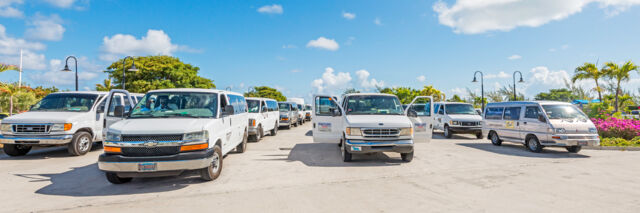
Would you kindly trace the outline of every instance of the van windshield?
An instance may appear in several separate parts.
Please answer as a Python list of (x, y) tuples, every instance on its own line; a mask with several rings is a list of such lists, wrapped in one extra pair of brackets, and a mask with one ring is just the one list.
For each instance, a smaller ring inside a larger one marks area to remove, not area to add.
[(449, 114), (453, 114), (472, 115), (477, 115), (477, 113), (473, 106), (469, 104), (446, 104), (445, 109), (446, 113)]
[(52, 94), (48, 95), (32, 107), (29, 111), (59, 111), (82, 112), (86, 112), (90, 110), (95, 102), (98, 96), (97, 94), (84, 94), (62, 93)]
[(588, 117), (581, 111), (576, 107), (572, 105), (542, 105), (543, 108), (546, 114), (549, 119), (575, 119), (588, 120)]
[(400, 102), (397, 97), (393, 96), (371, 95), (361, 95), (356, 96), (349, 96), (346, 101), (347, 103), (346, 110), (346, 114), (355, 115), (400, 115), (404, 114), (403, 108)]
[(260, 101), (256, 100), (246, 100), (248, 107), (248, 112), (251, 113), (259, 113), (260, 109)]
[(308, 111), (312, 110), (311, 109), (311, 106), (307, 105), (306, 107), (305, 105), (305, 110)]
[(131, 118), (157, 118), (180, 117), (209, 118), (217, 117), (218, 97), (216, 93), (181, 92), (153, 92), (146, 95), (137, 103), (130, 115)]
[(285, 103), (280, 103), (278, 104), (279, 106), (279, 111), (283, 112), (287, 112), (291, 110), (289, 110), (289, 107), (290, 109), (289, 104)]

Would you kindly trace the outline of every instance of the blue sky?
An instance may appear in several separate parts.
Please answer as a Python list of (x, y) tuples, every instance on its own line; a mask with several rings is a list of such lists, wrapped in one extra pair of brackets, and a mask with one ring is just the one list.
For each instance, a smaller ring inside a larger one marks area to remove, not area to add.
[[(25, 51), (23, 80), (31, 85), (53, 85), (65, 89), (73, 89), (73, 74), (60, 72), (68, 55), (80, 57), (81, 89), (92, 89), (106, 77), (101, 71), (115, 59), (128, 55), (139, 56), (165, 54), (172, 55), (201, 68), (201, 75), (214, 80), (218, 88), (232, 87), (236, 91), (245, 91), (250, 86), (266, 85), (279, 88), (289, 97), (308, 97), (314, 93), (340, 93), (346, 88), (356, 88), (362, 91), (372, 91), (377, 86), (408, 86), (417, 88), (430, 84), (448, 94), (465, 94), (466, 87), (478, 92), (480, 84), (471, 83), (475, 69), (485, 72), (485, 91), (491, 90), (512, 83), (511, 76), (514, 70), (521, 70), (526, 83), (517, 85), (530, 98), (538, 92), (564, 86), (563, 79), (572, 74), (575, 67), (585, 62), (639, 60), (640, 30), (637, 26), (640, 20), (640, 0), (525, 0), (394, 1), (207, 1), (23, 0), (0, 0), (0, 62), (17, 63), (19, 48)], [(17, 72), (0, 73), (0, 81), (15, 82), (18, 78)], [(633, 79), (624, 87), (634, 91), (640, 86), (638, 74), (632, 74)], [(579, 82), (589, 88), (592, 82)]]

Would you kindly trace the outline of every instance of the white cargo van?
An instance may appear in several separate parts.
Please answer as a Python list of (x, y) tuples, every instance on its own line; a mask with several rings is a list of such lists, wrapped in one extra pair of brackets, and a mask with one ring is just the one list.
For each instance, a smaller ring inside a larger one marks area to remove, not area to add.
[[(482, 139), (482, 131), (481, 124), (482, 118), (480, 115), (475, 109), (472, 104), (457, 102), (438, 102), (434, 104), (435, 117), (434, 129), (443, 130), (445, 138), (451, 138), (455, 134), (474, 134), (478, 139)], [(422, 107), (417, 105), (413, 107)]]
[[(104, 119), (104, 97), (107, 93), (105, 92), (85, 91), (75, 91), (73, 92), (58, 92), (49, 94), (37, 103), (31, 107), (29, 111), (6, 118), (2, 121), (1, 128), (0, 143), (4, 144), (4, 152), (10, 156), (21, 156), (27, 154), (33, 146), (56, 146), (67, 145), (70, 155), (83, 155), (90, 151), (94, 141), (102, 141), (102, 130), (107, 125)], [(123, 99), (127, 96), (119, 95), (114, 100), (114, 105), (129, 106), (133, 105)]]
[(280, 115), (277, 101), (273, 99), (263, 98), (257, 98), (247, 97), (246, 100), (248, 106), (249, 126), (249, 137), (254, 141), (258, 141), (264, 136), (265, 132), (269, 132), (270, 136), (275, 136), (277, 133), (279, 125), (279, 117)]
[(426, 96), (417, 97), (409, 106), (416, 104), (423, 104), (429, 107), (423, 107), (421, 111), (416, 111), (410, 107), (405, 111), (396, 95), (376, 93), (355, 93), (344, 96), (340, 106), (333, 96), (321, 95), (314, 95), (313, 127), (312, 127), (314, 142), (331, 143), (340, 144), (343, 161), (347, 162), (352, 160), (352, 154), (380, 152), (394, 152), (401, 153), (402, 160), (408, 162), (413, 159), (415, 142), (429, 142), (432, 134), (433, 108), (432, 97)]
[(301, 125), (305, 123), (306, 122), (305, 115), (305, 103), (303, 98), (287, 98), (287, 99), (288, 102), (292, 102), (296, 104), (298, 117), (297, 119), (298, 121), (298, 125)]
[[(99, 169), (105, 172), (107, 180), (115, 184), (128, 182), (134, 177), (145, 177), (177, 175), (186, 170), (198, 170), (202, 179), (207, 180), (214, 180), (220, 175), (223, 163), (223, 156), (235, 149), (239, 153), (245, 152), (248, 133), (248, 120), (246, 99), (240, 94), (226, 91), (207, 89), (163, 89), (148, 92), (134, 108), (128, 113), (124, 113), (124, 106), (116, 106), (113, 110), (113, 116), (108, 117), (114, 124), (105, 129), (104, 154), (100, 155), (98, 162)], [(112, 98), (119, 94), (128, 94), (122, 90), (112, 90), (106, 100), (108, 106)], [(110, 109), (106, 107), (108, 115), (112, 113)]]
[(564, 147), (570, 152), (576, 153), (580, 151), (583, 146), (598, 146), (600, 141), (596, 127), (584, 113), (576, 107), (569, 103), (548, 101), (519, 101), (515, 102), (488, 103), (485, 109), (483, 124), (483, 133), (495, 145), (499, 146), (504, 141), (514, 142), (524, 144), (531, 152), (540, 152), (544, 147), (549, 146)]

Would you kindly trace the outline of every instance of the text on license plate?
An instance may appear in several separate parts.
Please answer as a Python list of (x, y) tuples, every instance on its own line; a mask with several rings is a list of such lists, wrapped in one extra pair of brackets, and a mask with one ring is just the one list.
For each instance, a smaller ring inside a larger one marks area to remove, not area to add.
[(138, 163), (138, 171), (156, 171), (157, 169), (157, 163), (153, 162), (155, 163)]
[(586, 141), (578, 141), (578, 145), (583, 146), (587, 146), (588, 144), (588, 142)]

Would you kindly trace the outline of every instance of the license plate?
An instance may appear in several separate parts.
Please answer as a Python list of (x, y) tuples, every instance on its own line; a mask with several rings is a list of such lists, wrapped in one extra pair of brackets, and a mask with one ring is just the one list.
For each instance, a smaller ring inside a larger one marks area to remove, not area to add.
[(351, 149), (353, 151), (362, 151), (361, 148), (361, 147), (356, 146), (352, 146)]
[(588, 144), (588, 142), (586, 141), (578, 141), (578, 145), (583, 146), (587, 146)]
[(155, 163), (139, 163), (138, 166), (138, 170), (143, 172), (146, 171), (156, 171), (157, 169), (157, 163), (153, 162)]

